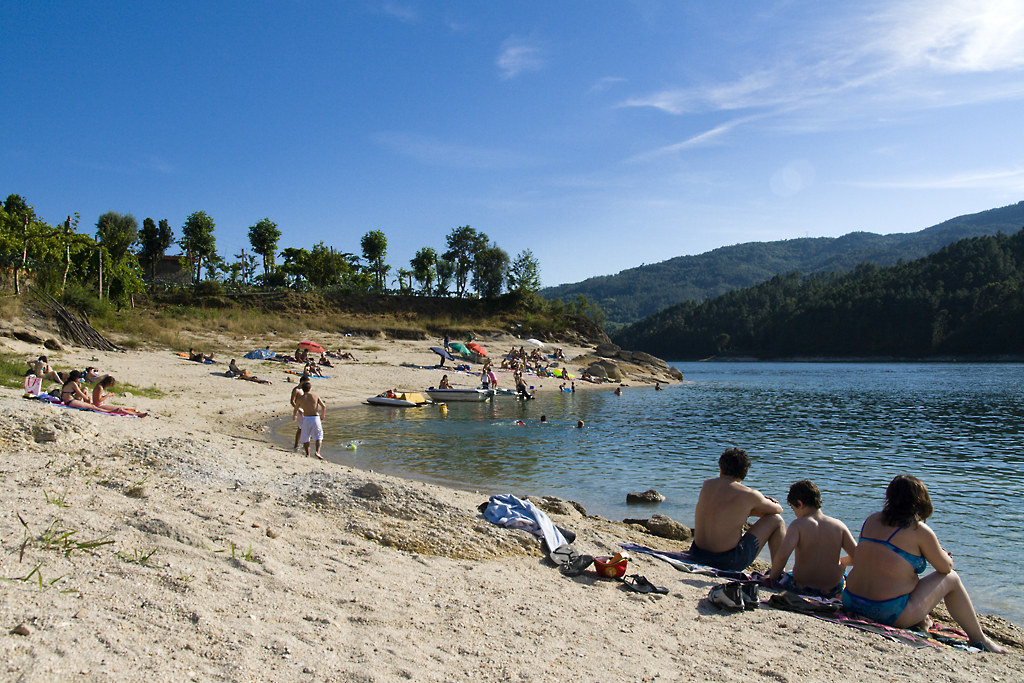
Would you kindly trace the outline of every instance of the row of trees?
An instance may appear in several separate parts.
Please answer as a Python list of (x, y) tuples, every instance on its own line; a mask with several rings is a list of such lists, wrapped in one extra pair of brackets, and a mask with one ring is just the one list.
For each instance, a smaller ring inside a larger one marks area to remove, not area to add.
[(0, 265), (18, 293), (29, 272), (38, 287), (60, 296), (70, 287), (93, 291), (99, 299), (108, 299), (120, 305), (145, 289), (145, 281), (156, 283), (159, 264), (174, 244), (181, 249), (180, 263), (192, 285), (214, 280), (238, 291), (254, 288), (288, 288), (303, 291), (341, 287), (355, 292), (395, 292), (440, 296), (494, 298), (506, 291), (528, 298), (540, 288), (539, 263), (530, 250), (522, 251), (513, 259), (484, 233), (465, 225), (452, 229), (446, 237), (446, 249), (440, 253), (430, 246), (419, 249), (406, 268), (397, 269), (389, 283), (392, 267), (386, 263), (388, 240), (381, 230), (370, 230), (360, 240), (361, 256), (338, 251), (320, 241), (310, 248), (288, 247), (278, 252), (281, 232), (277, 224), (267, 217), (247, 229), (251, 252), (242, 249), (230, 262), (216, 252), (215, 221), (203, 211), (195, 211), (183, 222), (177, 239), (168, 221), (145, 218), (141, 230), (134, 215), (108, 212), (98, 218), (94, 236), (78, 232), (80, 215), (69, 216), (61, 226), (51, 226), (40, 218), (22, 196), (10, 194), (0, 209)]
[(1024, 229), (1015, 234), (973, 238), (956, 242), (924, 258), (887, 267), (866, 263), (845, 274), (781, 275), (759, 285), (735, 291), (701, 302), (685, 302), (618, 331), (612, 338), (621, 345), (671, 359), (693, 359), (722, 354), (773, 358), (802, 356), (821, 357), (923, 357), (939, 355), (1023, 356), (1024, 346), (1019, 333), (1024, 327)]

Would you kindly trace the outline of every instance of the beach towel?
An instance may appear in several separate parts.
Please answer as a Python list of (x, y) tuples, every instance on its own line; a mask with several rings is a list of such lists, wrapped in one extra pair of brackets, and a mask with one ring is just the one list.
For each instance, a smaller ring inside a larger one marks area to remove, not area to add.
[(485, 518), (497, 525), (509, 528), (523, 529), (542, 539), (549, 550), (557, 549), (567, 544), (566, 539), (555, 526), (546, 513), (538, 508), (529, 501), (523, 501), (510, 494), (490, 496), (489, 502), (483, 513)]
[(756, 581), (760, 583), (765, 581), (766, 577), (758, 572), (748, 573), (737, 571), (723, 570), (696, 563), (688, 552), (658, 551), (643, 545), (621, 541), (618, 545), (625, 550), (650, 555), (668, 563), (680, 571), (739, 581)]
[(272, 359), (276, 356), (275, 352), (265, 349), (255, 349), (245, 354), (243, 358), (261, 360)]

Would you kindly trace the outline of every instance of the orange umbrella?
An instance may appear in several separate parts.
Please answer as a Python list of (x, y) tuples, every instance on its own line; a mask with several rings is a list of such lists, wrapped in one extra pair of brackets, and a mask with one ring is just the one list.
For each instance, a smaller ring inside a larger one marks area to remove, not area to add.
[(466, 347), (471, 350), (482, 356), (486, 357), (487, 353), (484, 348), (475, 342), (467, 343)]
[(308, 341), (303, 341), (298, 344), (298, 348), (302, 348), (310, 350), (319, 353), (325, 353), (325, 349), (320, 345), (314, 342)]

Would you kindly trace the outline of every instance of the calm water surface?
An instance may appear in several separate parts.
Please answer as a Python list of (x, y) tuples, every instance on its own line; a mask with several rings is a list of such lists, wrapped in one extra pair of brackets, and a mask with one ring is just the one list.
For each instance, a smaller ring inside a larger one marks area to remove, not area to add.
[[(1024, 494), (1024, 364), (843, 364), (677, 363), (688, 381), (656, 392), (649, 388), (627, 388), (620, 397), (607, 390), (567, 393), (543, 392), (529, 403), (502, 396), (484, 404), (451, 404), (446, 418), (434, 407), (399, 409), (364, 406), (329, 413), (323, 455), (335, 462), (480, 491), (482, 502), (488, 494), (553, 495), (582, 502), (589, 512), (615, 519), (660, 512), (689, 525), (702, 480), (717, 475), (717, 457), (726, 446), (744, 447), (754, 460), (746, 483), (782, 501), (792, 481), (811, 477), (822, 490), (825, 512), (843, 518), (855, 535), (865, 516), (881, 508), (885, 486), (895, 474), (906, 472), (921, 478), (929, 488), (936, 510), (929, 522), (953, 558), (979, 610), (1002, 615), (1024, 625), (1024, 589), (1015, 574), (1024, 562), (1022, 498)], [(666, 495), (669, 501), (652, 507), (625, 506), (625, 493), (653, 487)], [(574, 429), (577, 418), (586, 421), (585, 429)], [(543, 413), (551, 424), (537, 423)]]

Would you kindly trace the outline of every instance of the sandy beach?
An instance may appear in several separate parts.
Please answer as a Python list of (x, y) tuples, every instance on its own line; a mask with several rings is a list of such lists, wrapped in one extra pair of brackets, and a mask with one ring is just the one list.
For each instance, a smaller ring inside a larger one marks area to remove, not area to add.
[[(639, 595), (591, 572), (568, 579), (547, 563), (534, 536), (491, 525), (476, 510), (494, 491), (459, 491), (317, 461), (282, 447), (270, 438), (269, 425), (291, 413), (288, 398), (295, 381), (278, 363), (241, 358), (263, 340), (212, 338), (203, 341), (221, 363), (194, 364), (163, 348), (108, 353), (78, 348), (48, 352), (56, 370), (95, 366), (139, 387), (157, 386), (165, 396), (114, 396), (113, 402), (151, 412), (147, 418), (117, 417), (55, 407), (24, 399), (20, 391), (0, 388), (0, 486), (6, 506), (0, 521), (2, 680), (296, 681), (841, 680), (975, 681), (1024, 679), (1024, 634), (1001, 618), (984, 619), (997, 639), (1017, 645), (1009, 655), (932, 648), (918, 649), (811, 617), (767, 608), (735, 614), (721, 612), (704, 599), (718, 579), (682, 573), (654, 558), (635, 556), (629, 569), (670, 590), (666, 596)], [(313, 383), (327, 404), (327, 418), (386, 389), (421, 390), (441, 379), (427, 342), (318, 335), (322, 344), (351, 351), (358, 361), (336, 361), (330, 378)], [(686, 546), (561, 505), (551, 519), (577, 533), (576, 548), (593, 555), (613, 554), (624, 540), (673, 551)], [(223, 376), (231, 359), (274, 384), (256, 384)], [(0, 337), (0, 350), (30, 358), (44, 352), (42, 347)], [(512, 344), (510, 337), (483, 342), (502, 354)], [(654, 380), (654, 375), (634, 374), (624, 380), (633, 387)], [(468, 375), (448, 373), (456, 387), (476, 384)], [(593, 348), (566, 346), (570, 358), (585, 357)], [(581, 390), (612, 391), (612, 385), (578, 385)], [(511, 491), (541, 499), (545, 491)], [(542, 390), (557, 390), (554, 378)]]

